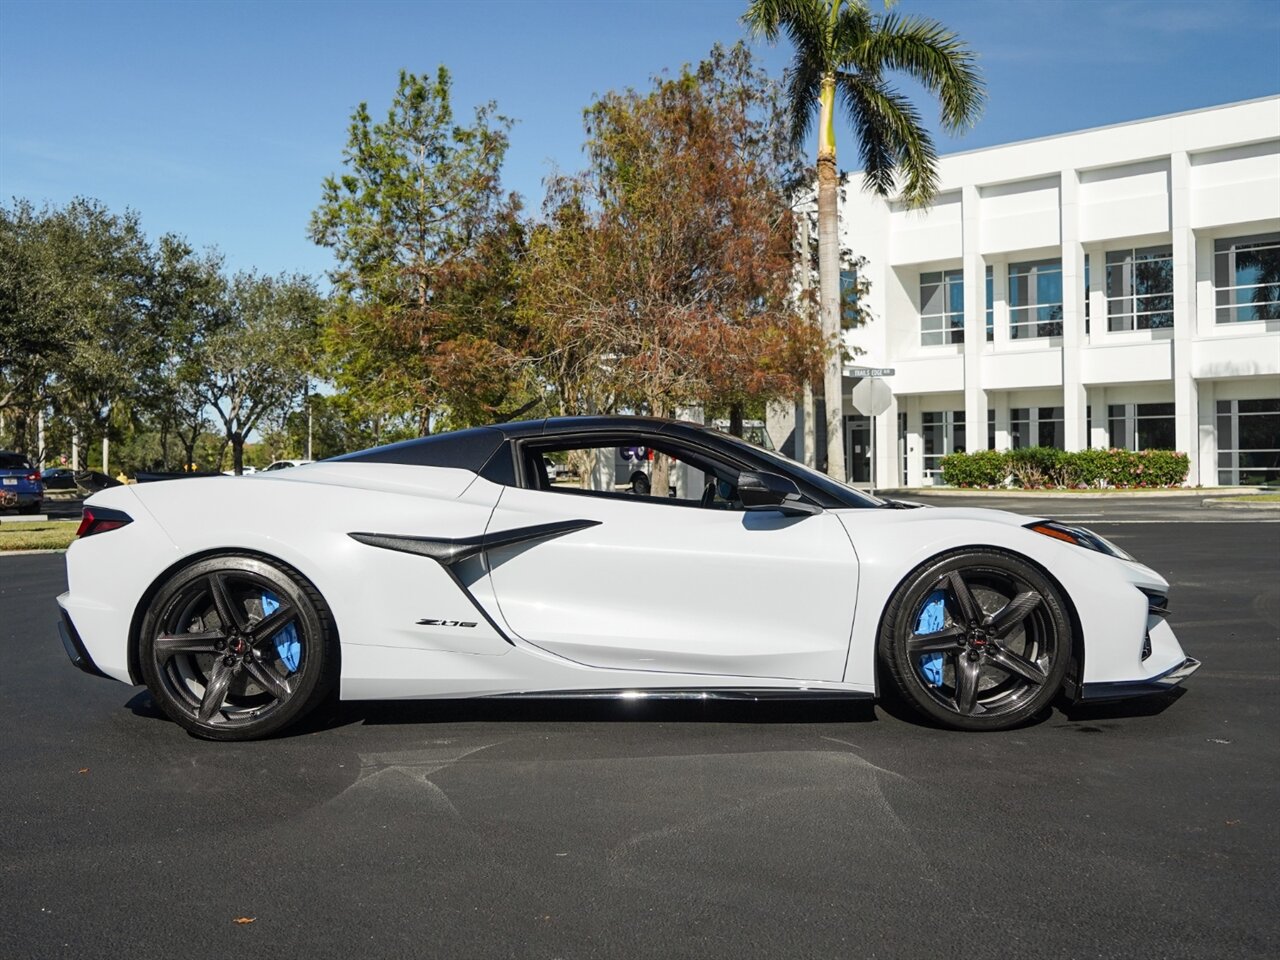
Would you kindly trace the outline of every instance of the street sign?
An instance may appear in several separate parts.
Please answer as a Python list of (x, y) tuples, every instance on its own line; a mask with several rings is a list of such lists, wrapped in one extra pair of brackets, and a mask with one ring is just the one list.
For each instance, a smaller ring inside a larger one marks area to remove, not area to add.
[(846, 366), (843, 371), (844, 375), (856, 378), (880, 378), (893, 376), (896, 372), (894, 368), (867, 367), (861, 366)]
[(892, 392), (889, 386), (883, 380), (872, 378), (864, 378), (851, 389), (851, 402), (858, 411), (865, 416), (875, 417), (885, 412), (890, 406), (892, 399)]

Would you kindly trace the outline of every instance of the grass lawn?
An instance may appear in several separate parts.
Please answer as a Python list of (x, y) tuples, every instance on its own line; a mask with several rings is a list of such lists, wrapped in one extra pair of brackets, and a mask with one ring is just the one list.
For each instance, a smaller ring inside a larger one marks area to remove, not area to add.
[(73, 541), (78, 524), (76, 520), (62, 521), (0, 524), (0, 552), (22, 550), (45, 549), (64, 549)]
[(1280, 503), (1280, 493), (1269, 493), (1253, 495), (1241, 498), (1242, 502), (1251, 503)]

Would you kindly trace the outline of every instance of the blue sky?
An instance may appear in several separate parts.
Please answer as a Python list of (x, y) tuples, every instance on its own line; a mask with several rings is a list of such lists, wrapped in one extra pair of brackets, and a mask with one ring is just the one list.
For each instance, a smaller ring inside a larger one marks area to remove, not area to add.
[[(79, 193), (139, 211), (149, 235), (178, 231), (199, 247), (217, 246), (233, 267), (323, 273), (331, 264), (329, 253), (306, 240), (305, 227), (325, 176), (339, 168), (350, 112), (363, 99), (379, 117), (388, 104), (400, 68), (427, 73), (443, 61), (455, 75), (455, 107), (460, 113), (489, 98), (516, 121), (503, 181), (536, 209), (548, 170), (580, 167), (581, 111), (597, 92), (645, 84), (652, 73), (700, 58), (715, 41), (730, 43), (744, 35), (738, 21), (746, 0), (539, 2), (528, 0), (414, 3), (124, 2), (81, 4), (0, 0), (0, 196), (62, 203)], [(943, 153), (1280, 93), (1280, 3), (1248, 0), (1059, 0), (901, 0), (900, 12), (933, 15), (958, 31), (980, 52), (991, 95), (985, 117), (974, 131), (959, 139), (939, 138)], [(758, 44), (767, 67), (780, 74), (789, 53)], [(841, 129), (842, 166), (856, 165), (850, 134)]]

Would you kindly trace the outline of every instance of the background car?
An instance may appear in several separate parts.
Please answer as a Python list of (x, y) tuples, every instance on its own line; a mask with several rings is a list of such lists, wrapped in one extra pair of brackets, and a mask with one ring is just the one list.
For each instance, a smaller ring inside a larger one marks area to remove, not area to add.
[(73, 499), (79, 497), (87, 497), (101, 490), (121, 485), (120, 481), (101, 472), (88, 470), (78, 471), (68, 467), (57, 467), (44, 470), (42, 476), (46, 498)]
[(307, 459), (282, 459), (273, 462), (264, 468), (263, 472), (271, 472), (281, 470), (312, 463), (314, 461)]
[(43, 505), (44, 489), (40, 473), (25, 455), (0, 450), (0, 488), (10, 495), (6, 500), (10, 500), (19, 512), (31, 514), (39, 513)]
[[(1087, 529), (987, 509), (903, 509), (745, 441), (693, 424), (645, 418), (580, 417), (480, 427), (363, 451), (271, 477), (136, 485), (103, 491), (86, 502), (79, 538), (66, 553), (71, 590), (60, 597), (64, 648), (78, 667), (126, 682), (146, 684), (164, 713), (198, 736), (228, 741), (269, 735), (296, 721), (335, 689), (346, 699), (485, 697), (868, 698), (891, 693), (934, 724), (962, 730), (1004, 730), (1029, 721), (1056, 699), (1110, 699), (1166, 692), (1196, 670), (1169, 626), (1168, 581)], [(620, 447), (653, 450), (681, 466), (680, 495), (639, 495), (597, 470), (581, 485), (552, 484), (544, 460), (613, 458)]]

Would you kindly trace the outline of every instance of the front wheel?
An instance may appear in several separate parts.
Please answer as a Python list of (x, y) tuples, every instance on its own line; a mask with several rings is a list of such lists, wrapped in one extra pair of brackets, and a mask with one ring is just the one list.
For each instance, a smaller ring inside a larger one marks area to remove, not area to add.
[(158, 705), (167, 715), (198, 737), (216, 740), (248, 740), (267, 736), (302, 718), (327, 694), (337, 673), (337, 645), (331, 617), (318, 592), (295, 572), (279, 563), (251, 556), (220, 556), (198, 561), (176, 572), (155, 596), (142, 623), (140, 658), (144, 679)]
[(885, 611), (879, 644), (880, 661), (901, 698), (923, 715), (946, 726), (966, 730), (1000, 730), (1020, 725), (1045, 708), (1061, 688), (1072, 648), (1071, 622), (1059, 590), (1039, 569), (1017, 556), (997, 551), (973, 549), (942, 556), (917, 570), (902, 584)]

